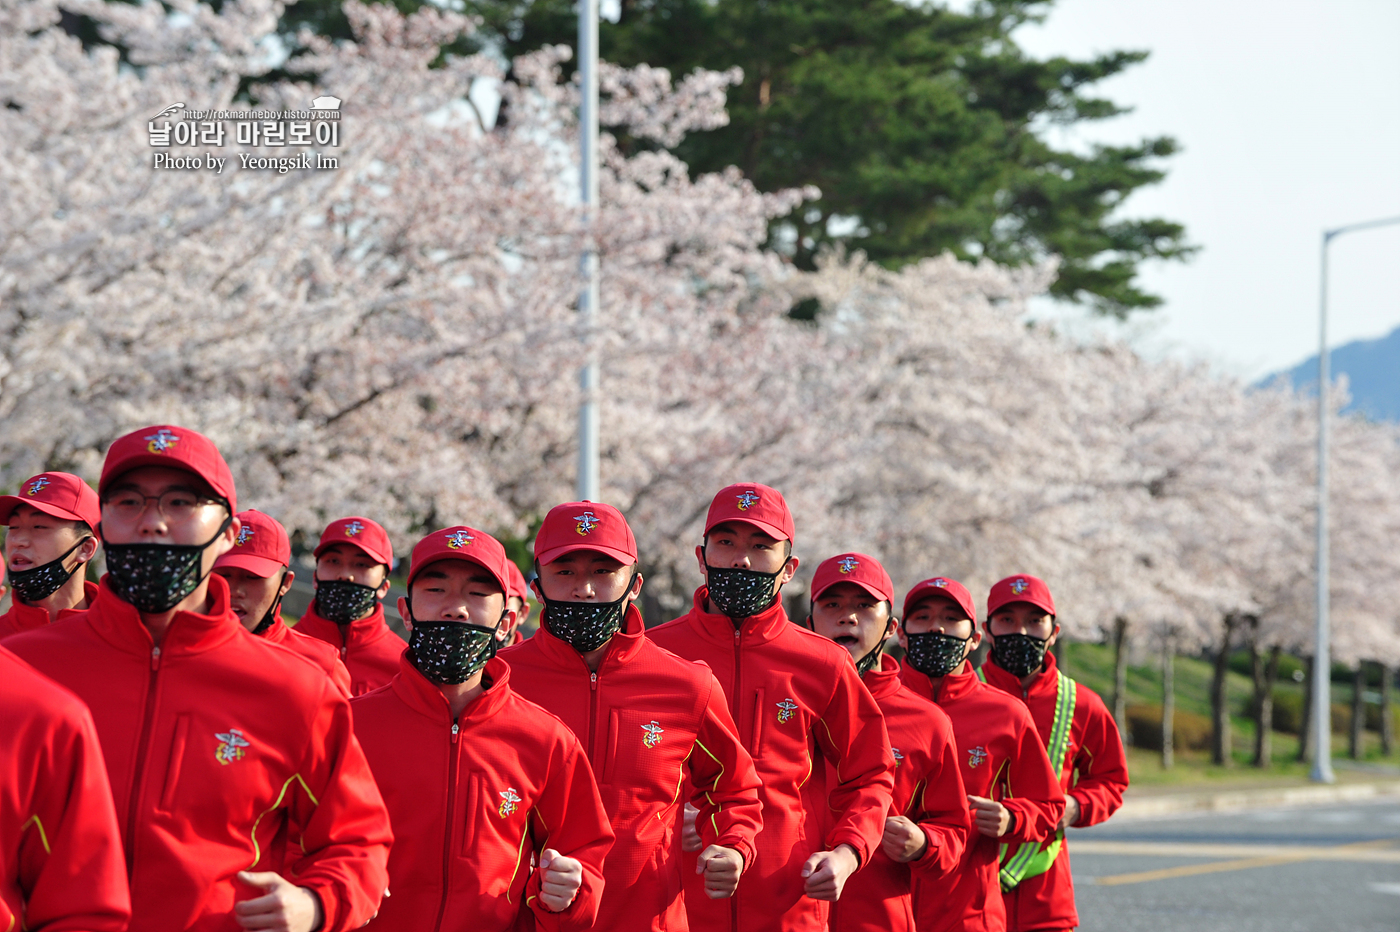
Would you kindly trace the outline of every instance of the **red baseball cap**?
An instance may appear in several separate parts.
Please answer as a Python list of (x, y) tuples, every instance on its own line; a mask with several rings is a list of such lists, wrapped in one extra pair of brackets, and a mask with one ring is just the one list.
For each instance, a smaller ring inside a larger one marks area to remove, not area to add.
[(349, 544), (356, 547), (378, 562), (393, 568), (393, 550), (386, 531), (377, 522), (362, 516), (350, 516), (333, 521), (325, 528), (312, 555), (318, 559), (326, 549), (335, 544)]
[(510, 584), (507, 588), (507, 596), (520, 598), (524, 603), (528, 598), (529, 591), (524, 575), (516, 563), (512, 560), (508, 560), (506, 568)]
[(852, 552), (838, 555), (823, 561), (815, 571), (811, 585), (812, 601), (819, 599), (824, 591), (837, 583), (848, 582), (856, 584), (880, 601), (892, 601), (893, 586), (890, 577), (881, 564), (874, 558), (864, 554)]
[(134, 468), (142, 466), (161, 466), (186, 470), (200, 477), (217, 495), (226, 500), (231, 513), (237, 513), (235, 484), (230, 469), (214, 443), (199, 432), (173, 425), (156, 425), (132, 432), (115, 440), (107, 451), (98, 487), (99, 496), (104, 495), (110, 483)]
[(494, 538), (484, 532), (464, 526), (454, 526), (433, 531), (418, 542), (412, 550), (407, 585), (411, 588), (415, 576), (428, 565), (444, 560), (457, 560), (479, 565), (492, 574), (507, 597), (511, 594), (509, 567), (511, 563), (502, 545)]
[(541, 566), (549, 564), (565, 554), (579, 550), (597, 551), (613, 558), (626, 565), (637, 563), (638, 551), (634, 536), (622, 513), (610, 505), (585, 501), (568, 503), (556, 506), (548, 512), (537, 534), (534, 547), (535, 558)]
[(19, 494), (0, 496), (0, 524), (7, 524), (16, 508), (22, 505), (28, 505), (53, 517), (86, 523), (95, 533), (101, 520), (101, 508), (97, 493), (80, 477), (65, 472), (45, 472), (31, 478), (22, 483)]
[(918, 582), (908, 593), (904, 601), (903, 615), (907, 616), (912, 608), (920, 602), (932, 597), (941, 597), (955, 602), (963, 611), (969, 620), (976, 621), (975, 607), (971, 595), (967, 588), (955, 580), (944, 577), (935, 577)]
[(704, 534), (708, 535), (716, 525), (732, 521), (743, 522), (754, 526), (776, 539), (795, 542), (795, 530), (792, 516), (782, 494), (769, 486), (755, 483), (739, 483), (723, 488), (713, 499), (707, 515)]
[(291, 550), (289, 538), (283, 526), (269, 515), (256, 510), (249, 510), (236, 515), (242, 524), (232, 549), (218, 558), (214, 567), (233, 567), (245, 570), (263, 578), (268, 578), (286, 569), (291, 561)]
[(1043, 580), (1033, 576), (1022, 574), (1008, 577), (999, 581), (992, 586), (988, 598), (988, 616), (1005, 605), (1016, 602), (1026, 602), (1041, 608), (1053, 617), (1056, 613), (1053, 599), (1049, 589)]

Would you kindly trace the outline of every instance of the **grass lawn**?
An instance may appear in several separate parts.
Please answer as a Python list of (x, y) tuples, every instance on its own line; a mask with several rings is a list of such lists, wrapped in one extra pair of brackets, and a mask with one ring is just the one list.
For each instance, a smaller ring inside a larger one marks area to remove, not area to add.
[[(1159, 752), (1129, 746), (1127, 750), (1131, 781), (1140, 791), (1209, 790), (1302, 783), (1308, 779), (1309, 765), (1295, 761), (1299, 741), (1295, 734), (1273, 733), (1273, 766), (1263, 770), (1252, 766), (1255, 725), (1248, 715), (1252, 684), (1249, 677), (1233, 670), (1226, 675), (1230, 709), (1233, 765), (1229, 767), (1210, 764), (1208, 751), (1176, 750), (1174, 769), (1162, 770)], [(1066, 673), (1097, 692), (1111, 706), (1113, 687), (1113, 651), (1108, 645), (1075, 643), (1066, 645)], [(1177, 656), (1174, 667), (1176, 709), (1210, 717), (1209, 691), (1212, 674), (1211, 663), (1200, 658)], [(1127, 704), (1161, 705), (1161, 666), (1154, 664), (1127, 668)], [(1301, 698), (1305, 686), (1288, 676), (1299, 665), (1294, 661), (1281, 665), (1280, 679), (1275, 686), (1275, 697), (1289, 693)], [(1365, 764), (1400, 764), (1400, 758), (1381, 756), (1378, 733), (1365, 732)], [(1348, 761), (1338, 760), (1337, 773), (1339, 781), (1375, 779), (1377, 773), (1344, 769)], [(1352, 697), (1351, 684), (1332, 683), (1332, 702), (1348, 707)], [(1333, 757), (1344, 757), (1348, 748), (1345, 734), (1333, 734)]]

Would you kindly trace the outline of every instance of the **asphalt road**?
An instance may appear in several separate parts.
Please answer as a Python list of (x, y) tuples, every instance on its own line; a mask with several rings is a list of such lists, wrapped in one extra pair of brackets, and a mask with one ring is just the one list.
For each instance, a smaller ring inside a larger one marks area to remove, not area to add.
[(1114, 823), (1071, 832), (1068, 840), (1082, 932), (1352, 932), (1400, 932), (1400, 804), (1388, 800), (1311, 808), (1277, 809), (1229, 814), (1208, 814)]

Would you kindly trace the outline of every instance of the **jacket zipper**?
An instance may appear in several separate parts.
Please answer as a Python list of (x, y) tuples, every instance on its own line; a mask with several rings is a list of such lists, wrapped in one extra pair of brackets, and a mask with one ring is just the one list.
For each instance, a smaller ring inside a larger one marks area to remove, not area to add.
[(740, 714), (741, 672), (741, 633), (737, 628), (734, 633), (734, 669), (733, 686), (729, 700), (732, 715), (737, 727)]
[(598, 682), (599, 678), (597, 672), (590, 672), (590, 686), (591, 696), (589, 726), (588, 732), (589, 736), (588, 757), (598, 774), (602, 775), (602, 769), (595, 758), (595, 743), (598, 712)]
[(133, 770), (125, 838), (125, 850), (129, 873), (134, 860), (135, 827), (137, 823), (145, 767), (155, 705), (161, 648), (156, 644), (151, 650), (150, 671), (136, 759)]
[[(742, 645), (741, 632), (737, 627), (734, 633), (734, 681), (729, 702), (731, 709), (731, 715), (737, 727), (740, 720), (741, 697), (741, 649)], [(730, 928), (732, 932), (739, 929), (739, 899), (740, 891), (736, 890), (730, 899)], [(753, 754), (758, 754), (758, 748), (754, 747)], [(759, 714), (756, 709), (754, 715)]]
[(449, 753), (449, 764), (447, 782), (447, 815), (444, 831), (443, 862), (443, 888), (439, 911), (434, 928), (441, 929), (448, 903), (450, 891), (450, 869), (452, 858), (451, 844), (453, 831), (459, 749), (459, 725), (455, 720), (452, 725)]

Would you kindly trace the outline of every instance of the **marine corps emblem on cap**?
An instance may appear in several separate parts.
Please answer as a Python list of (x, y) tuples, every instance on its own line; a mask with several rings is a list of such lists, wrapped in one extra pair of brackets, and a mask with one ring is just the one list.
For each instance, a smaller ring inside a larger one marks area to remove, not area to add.
[(27, 495), (34, 496), (52, 483), (47, 476), (41, 476), (36, 478), (31, 482), (29, 487), (26, 492)]
[(860, 565), (859, 561), (853, 558), (848, 556), (839, 561), (838, 565), (839, 569), (842, 574), (848, 574), (854, 569)]
[(969, 749), (968, 753), (969, 757), (969, 767), (974, 768), (983, 763), (987, 758), (987, 752), (984, 746), (980, 746)]
[(151, 453), (167, 453), (181, 438), (168, 429), (160, 429), (155, 434), (144, 437), (147, 442), (147, 450)]
[(466, 532), (461, 530), (457, 530), (451, 534), (445, 536), (448, 546), (453, 549), (460, 549), (472, 543), (474, 539), (471, 535)]
[(946, 588), (948, 583), (946, 579), (942, 578), (936, 578), (932, 580), (932, 585), (939, 588)]
[(244, 524), (241, 527), (235, 542), (235, 546), (244, 546), (254, 535), (254, 530), (250, 525)]
[(779, 708), (778, 723), (786, 723), (792, 718), (794, 711), (800, 707), (789, 699), (785, 699), (775, 704)]
[(220, 742), (215, 751), (216, 760), (222, 765), (226, 766), (236, 760), (242, 759), (245, 755), (243, 749), (250, 746), (250, 742), (245, 739), (240, 729), (232, 728), (226, 733), (217, 733), (215, 736)]
[(664, 729), (659, 726), (658, 722), (654, 720), (649, 723), (639, 726), (647, 733), (643, 740), (644, 747), (653, 748), (659, 745)]
[(1019, 595), (1026, 591), (1029, 586), (1026, 580), (1018, 578), (1010, 586), (1013, 593)]
[(576, 531), (581, 536), (586, 536), (599, 525), (595, 515), (592, 511), (585, 511), (584, 513), (576, 517)]
[(751, 491), (747, 490), (735, 496), (738, 502), (738, 508), (742, 511), (746, 511), (753, 505), (760, 501), (760, 495)]
[(345, 526), (345, 532), (346, 536), (352, 537), (356, 536), (364, 529), (364, 525), (359, 521), (353, 521)]
[(501, 791), (498, 795), (503, 798), (498, 808), (498, 815), (504, 818), (516, 812), (521, 798), (513, 787), (508, 787), (507, 791)]

